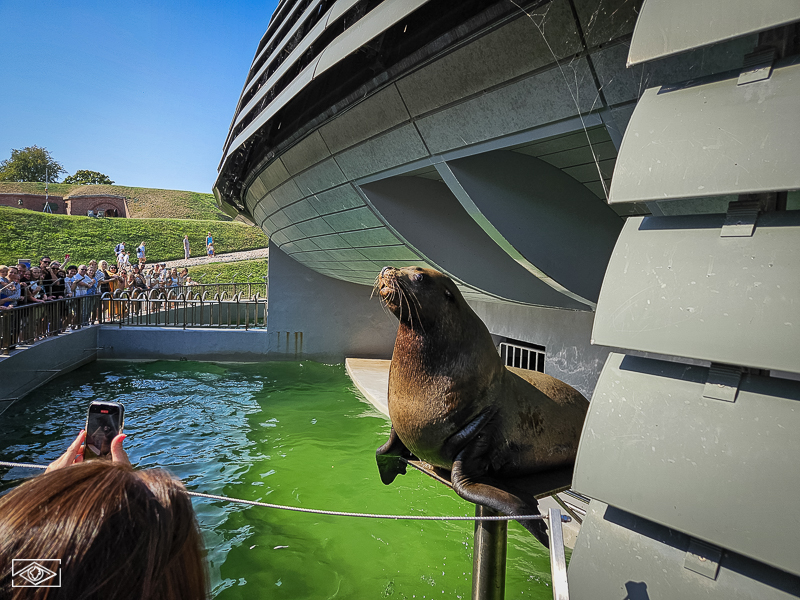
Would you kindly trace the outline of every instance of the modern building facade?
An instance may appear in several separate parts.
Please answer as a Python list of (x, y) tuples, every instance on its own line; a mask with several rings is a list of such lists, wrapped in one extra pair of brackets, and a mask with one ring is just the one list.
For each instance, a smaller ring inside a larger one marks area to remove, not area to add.
[(497, 340), (544, 352), (544, 370), (593, 397), (573, 482), (576, 489), (594, 499), (569, 568), (573, 597), (688, 597), (780, 597), (800, 591), (799, 525), (789, 518), (799, 490), (800, 414), (800, 276), (800, 173), (794, 164), (800, 152), (800, 10), (794, 0), (716, 2), (600, 0), (500, 1), (402, 0), (283, 0), (260, 41), (224, 146), (215, 193), (224, 205), (247, 216), (271, 236), (269, 355), (329, 358), (390, 355), (396, 323), (368, 296), (382, 266), (432, 266), (450, 275)]

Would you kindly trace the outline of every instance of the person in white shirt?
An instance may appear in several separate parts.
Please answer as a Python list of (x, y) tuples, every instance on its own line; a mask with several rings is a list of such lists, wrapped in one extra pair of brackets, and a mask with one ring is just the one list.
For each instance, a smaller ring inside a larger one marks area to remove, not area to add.
[(87, 295), (90, 288), (95, 284), (95, 280), (87, 275), (88, 269), (86, 265), (80, 265), (77, 269), (77, 273), (73, 273), (74, 265), (69, 267), (68, 272), (70, 275), (67, 279), (72, 297), (79, 297)]

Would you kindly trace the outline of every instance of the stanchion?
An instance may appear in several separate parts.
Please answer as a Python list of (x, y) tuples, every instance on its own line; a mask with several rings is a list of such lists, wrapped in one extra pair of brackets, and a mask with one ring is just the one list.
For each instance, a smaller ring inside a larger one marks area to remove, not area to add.
[(553, 593), (554, 600), (569, 600), (568, 582), (563, 538), (562, 517), (560, 509), (556, 508), (549, 508), (549, 524), (548, 528), (549, 532), (550, 550), (551, 574)]
[[(473, 575), (472, 600), (500, 600), (504, 599), (507, 549), (507, 521), (475, 521), (474, 534)], [(475, 517), (496, 516), (503, 514), (481, 505), (476, 505)]]

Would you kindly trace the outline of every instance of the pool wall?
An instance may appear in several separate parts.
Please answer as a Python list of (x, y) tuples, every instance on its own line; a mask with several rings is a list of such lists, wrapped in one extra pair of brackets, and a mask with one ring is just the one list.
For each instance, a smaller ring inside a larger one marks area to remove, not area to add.
[(391, 358), (398, 325), (397, 319), (382, 308), (377, 296), (372, 296), (371, 287), (324, 276), (292, 259), (270, 241), (269, 305), (268, 322), (269, 341), (266, 359), (309, 359), (326, 363), (342, 363), (346, 357), (356, 356), (362, 358)]
[(19, 349), (0, 359), (0, 380), (3, 384), (0, 388), (0, 414), (15, 401), (56, 377), (96, 360), (98, 343), (98, 327), (89, 327), (48, 338), (24, 349)]
[(265, 362), (268, 336), (266, 330), (187, 329), (160, 327), (143, 327), (89, 326), (78, 330), (47, 338), (29, 346), (19, 347), (8, 356), (0, 358), (0, 381), (5, 382), (0, 388), (0, 415), (11, 404), (52, 379), (96, 360), (189, 360), (223, 362)]

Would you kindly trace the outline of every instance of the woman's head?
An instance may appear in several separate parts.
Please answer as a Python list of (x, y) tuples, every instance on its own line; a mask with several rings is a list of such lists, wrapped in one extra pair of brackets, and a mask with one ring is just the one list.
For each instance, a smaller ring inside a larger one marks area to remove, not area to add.
[[(130, 467), (104, 461), (89, 461), (33, 478), (0, 499), (0, 597), (43, 598), (47, 591), (54, 592), (48, 598), (64, 598), (93, 597), (137, 600), (196, 599), (206, 598), (208, 582), (200, 534), (189, 498), (182, 484), (162, 470), (133, 471)], [(13, 558), (44, 557), (61, 560), (61, 588), (39, 588), (40, 594), (13, 594), (32, 590), (11, 587), (11, 563)]]
[(99, 264), (100, 269), (104, 271), (107, 270), (108, 270), (108, 262), (105, 260), (101, 260)]

